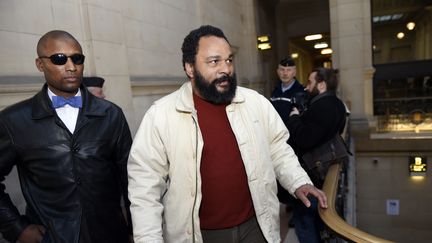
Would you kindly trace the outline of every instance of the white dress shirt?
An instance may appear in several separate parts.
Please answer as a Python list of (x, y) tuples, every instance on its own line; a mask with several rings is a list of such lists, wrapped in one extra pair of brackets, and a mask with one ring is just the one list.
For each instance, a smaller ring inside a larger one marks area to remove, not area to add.
[[(79, 112), (79, 108), (77, 108), (73, 107), (68, 104), (65, 105), (65, 106), (57, 108), (55, 110), (60, 119), (61, 119), (70, 132), (73, 134), (75, 129), (78, 116)], [(57, 95), (55, 95), (48, 87), (48, 95), (52, 102), (52, 97)], [(81, 93), (79, 89), (77, 93), (75, 96), (81, 96)]]

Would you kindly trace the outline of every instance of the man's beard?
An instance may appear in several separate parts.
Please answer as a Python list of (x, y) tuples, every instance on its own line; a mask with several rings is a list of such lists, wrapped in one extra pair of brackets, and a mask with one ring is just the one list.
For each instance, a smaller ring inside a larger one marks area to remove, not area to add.
[(316, 84), (309, 93), (308, 91), (309, 99), (311, 99), (318, 95), (319, 94), (319, 90), (318, 89)]
[[(234, 98), (237, 86), (237, 83), (235, 73), (233, 76), (225, 75), (210, 82), (203, 77), (200, 72), (195, 69), (194, 72), (195, 81), (195, 85), (201, 97), (210, 102), (214, 104), (229, 104), (232, 100)], [(216, 85), (224, 81), (228, 81), (229, 85), (227, 90), (220, 92), (218, 91)]]

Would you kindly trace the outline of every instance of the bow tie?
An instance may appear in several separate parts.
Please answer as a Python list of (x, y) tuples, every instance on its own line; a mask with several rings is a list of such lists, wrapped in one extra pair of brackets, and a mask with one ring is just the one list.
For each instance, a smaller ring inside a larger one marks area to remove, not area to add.
[(82, 97), (80, 96), (76, 96), (69, 98), (65, 98), (61, 96), (53, 96), (52, 99), (53, 106), (55, 109), (61, 107), (66, 106), (64, 105), (68, 104), (73, 107), (77, 108), (81, 108), (82, 106)]

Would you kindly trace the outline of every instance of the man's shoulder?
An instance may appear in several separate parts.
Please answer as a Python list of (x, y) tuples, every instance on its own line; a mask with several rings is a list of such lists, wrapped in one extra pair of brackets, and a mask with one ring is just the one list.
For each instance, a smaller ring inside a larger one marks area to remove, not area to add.
[(268, 102), (270, 105), (270, 101), (265, 97), (257, 91), (249, 88), (243, 87), (238, 86), (236, 94), (234, 98), (233, 103), (237, 103), (241, 104), (243, 103), (248, 106), (251, 106), (256, 108), (260, 106), (266, 106)]
[(8, 106), (1, 111), (0, 112), (0, 116), (3, 117), (7, 117), (14, 116), (18, 114), (22, 114), (26, 113), (30, 114), (33, 101), (35, 97), (31, 97), (31, 98), (26, 99), (18, 102), (14, 104)]
[(160, 98), (155, 101), (154, 100), (154, 104), (162, 105), (165, 104), (172, 102), (174, 102), (179, 98), (181, 93), (180, 89), (178, 89)]
[(271, 97), (281, 97), (290, 98), (299, 93), (306, 93), (305, 88), (298, 80), (294, 80), (294, 82), (291, 87), (287, 90), (283, 91), (281, 87), (281, 83), (278, 83), (278, 84), (273, 91), (271, 95)]
[(305, 87), (297, 80), (295, 80), (295, 81), (292, 88), (294, 91), (301, 92), (306, 92), (305, 89)]
[(170, 107), (174, 106), (178, 103), (185, 103), (189, 105), (193, 104), (192, 97), (192, 89), (191, 84), (190, 82), (186, 82), (180, 87), (176, 90), (160, 98), (153, 102), (152, 106), (163, 107)]
[(340, 99), (335, 95), (328, 95), (318, 99), (314, 102), (313, 101), (310, 108), (313, 108), (313, 110), (324, 111), (345, 112), (346, 109), (344, 104), (342, 100)]
[(253, 99), (251, 100), (257, 99), (255, 100), (265, 99), (265, 97), (257, 91), (253, 89), (240, 86), (238, 86), (237, 89), (236, 96), (240, 98), (242, 97), (248, 100)]
[(93, 98), (91, 108), (88, 108), (86, 112), (92, 114), (110, 114), (110, 116), (115, 117), (123, 117), (124, 115), (123, 110), (120, 106), (113, 102), (105, 99), (95, 97)]
[(251, 95), (254, 96), (259, 95), (260, 97), (261, 93), (260, 95), (256, 90), (249, 88), (241, 86), (237, 86), (238, 91), (243, 93), (247, 95)]

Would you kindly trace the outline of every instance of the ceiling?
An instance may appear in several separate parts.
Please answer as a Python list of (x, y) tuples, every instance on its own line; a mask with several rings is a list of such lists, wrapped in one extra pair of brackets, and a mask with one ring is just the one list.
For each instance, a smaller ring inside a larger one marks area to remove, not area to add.
[[(279, 0), (276, 6), (276, 16), (278, 24), (278, 29), (283, 30), (278, 33), (284, 37), (279, 39), (285, 41), (288, 45), (292, 44), (301, 49), (305, 52), (309, 53), (311, 57), (316, 60), (324, 59), (328, 59), (329, 55), (322, 56), (321, 49), (315, 49), (314, 46), (317, 43), (326, 42), (331, 48), (330, 37), (330, 21), (329, 0)], [(323, 38), (319, 40), (306, 41), (304, 36), (312, 34), (322, 34)]]
[[(282, 35), (281, 40), (287, 40), (307, 51), (318, 58), (320, 58), (320, 50), (314, 49), (314, 44), (318, 42), (327, 42), (331, 47), (330, 38), (330, 21), (329, 0), (269, 0), (274, 4), (276, 11), (276, 16), (279, 26), (282, 30), (279, 34)], [(392, 21), (384, 22), (378, 22), (374, 24), (375, 26), (399, 23), (406, 23), (419, 17), (419, 14), (426, 8), (432, 8), (432, 0), (371, 0), (371, 5), (372, 17), (396, 14), (403, 14), (400, 18)], [(316, 41), (305, 41), (304, 36), (310, 34), (317, 34), (318, 32), (324, 35), (323, 39)]]

